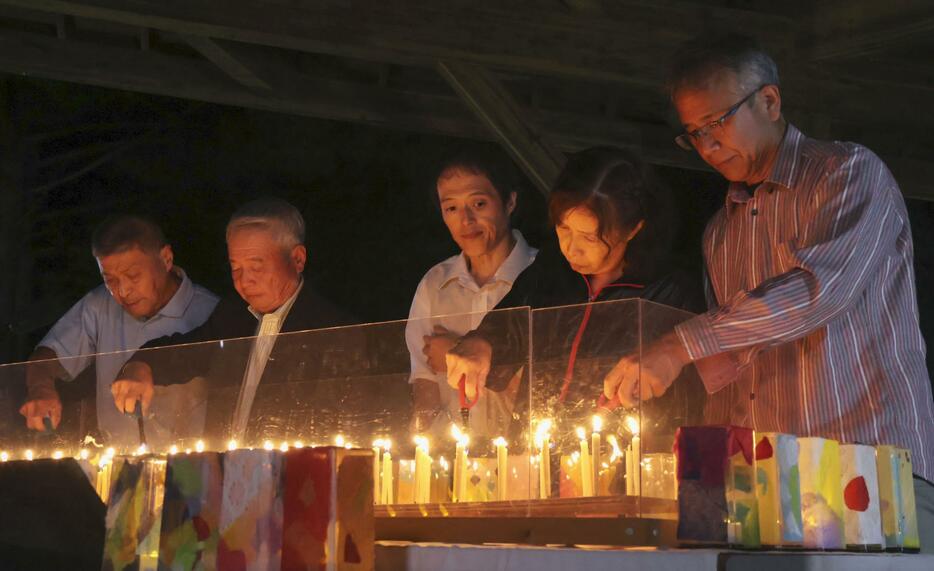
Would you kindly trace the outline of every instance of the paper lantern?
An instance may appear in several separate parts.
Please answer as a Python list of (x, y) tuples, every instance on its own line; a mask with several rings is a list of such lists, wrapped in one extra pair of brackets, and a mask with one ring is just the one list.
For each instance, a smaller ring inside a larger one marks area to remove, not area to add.
[(805, 547), (819, 549), (843, 549), (845, 541), (839, 443), (834, 440), (815, 437), (798, 438), (799, 448), (799, 467), (801, 482), (802, 517)]
[(845, 533), (847, 547), (851, 549), (880, 550), (885, 546), (882, 534), (881, 513), (879, 507), (879, 489), (877, 473), (875, 448), (871, 446), (851, 444), (840, 445), (841, 469), (843, 490)]
[(764, 546), (800, 546), (803, 540), (801, 513), (800, 481), (798, 461), (799, 448), (796, 436), (780, 433), (757, 433), (756, 449), (757, 491), (761, 541)]

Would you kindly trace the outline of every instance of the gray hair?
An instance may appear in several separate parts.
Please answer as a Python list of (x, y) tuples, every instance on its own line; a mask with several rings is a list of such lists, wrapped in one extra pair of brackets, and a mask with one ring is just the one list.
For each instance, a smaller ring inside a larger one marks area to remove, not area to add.
[(158, 253), (167, 243), (166, 238), (161, 228), (153, 221), (145, 217), (134, 215), (115, 215), (106, 219), (97, 226), (92, 234), (91, 247), (93, 257), (104, 257), (114, 254), (121, 253), (136, 247), (150, 254)]
[(226, 237), (228, 241), (234, 231), (245, 228), (263, 229), (272, 233), (276, 241), (280, 243), (285, 251), (295, 246), (304, 244), (305, 236), (305, 222), (300, 212), (291, 204), (281, 199), (275, 198), (261, 198), (249, 202), (240, 207), (232, 216), (226, 227)]
[(672, 96), (682, 88), (705, 88), (712, 77), (723, 71), (729, 71), (735, 74), (742, 90), (748, 92), (763, 85), (780, 85), (777, 63), (751, 37), (734, 33), (725, 34), (709, 34), (698, 36), (682, 44), (676, 52), (669, 70), (668, 81), (668, 93)]

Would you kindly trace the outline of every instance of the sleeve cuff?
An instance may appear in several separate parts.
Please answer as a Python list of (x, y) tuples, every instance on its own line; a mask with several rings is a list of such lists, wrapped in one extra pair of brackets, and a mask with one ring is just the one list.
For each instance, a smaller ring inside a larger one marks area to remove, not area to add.
[(695, 361), (718, 354), (722, 352), (713, 329), (709, 316), (705, 314), (701, 314), (676, 326), (675, 330), (682, 344), (685, 348), (692, 361)]

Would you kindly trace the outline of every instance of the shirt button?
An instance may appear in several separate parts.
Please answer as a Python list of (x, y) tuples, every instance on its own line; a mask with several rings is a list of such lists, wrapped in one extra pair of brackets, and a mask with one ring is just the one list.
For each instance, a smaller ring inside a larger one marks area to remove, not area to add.
[(756, 216), (758, 213), (758, 209), (756, 208), (752, 208), (751, 210), (751, 214), (752, 216)]

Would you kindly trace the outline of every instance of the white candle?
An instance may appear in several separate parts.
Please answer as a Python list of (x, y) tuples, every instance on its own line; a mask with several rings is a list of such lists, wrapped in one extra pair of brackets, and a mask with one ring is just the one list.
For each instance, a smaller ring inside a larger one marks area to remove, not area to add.
[(577, 434), (580, 440), (580, 463), (582, 490), (582, 496), (586, 497), (593, 496), (593, 469), (591, 461), (589, 446), (586, 437), (586, 431), (581, 427), (577, 427)]
[(593, 470), (594, 484), (594, 490), (597, 491), (599, 483), (599, 475), (602, 461), (601, 456), (602, 444), (600, 431), (602, 430), (602, 418), (598, 415), (594, 415), (592, 420), (593, 432), (591, 436), (591, 462)]
[(625, 421), (627, 429), (633, 434), (631, 442), (627, 450), (626, 458), (627, 480), (627, 495), (639, 495), (641, 488), (641, 440), (639, 434), (639, 423), (635, 417), (629, 416)]
[(454, 471), (453, 501), (458, 502), (465, 501), (467, 477), (467, 457), (468, 453), (466, 447), (469, 442), (469, 439), (466, 434), (462, 433), (456, 424), (452, 424), (451, 432), (456, 441), (456, 445)]
[(390, 504), (394, 503), (393, 492), (393, 471), (392, 458), (390, 452), (390, 443), (387, 439), (384, 443), (384, 451), (382, 457), (382, 472), (381, 495), (381, 502), (384, 504)]
[(381, 464), (380, 466), (382, 439), (378, 439), (373, 442), (373, 451), (374, 455), (373, 460), (373, 488), (374, 504), (379, 504), (381, 500), (380, 480)]
[(497, 500), (504, 501), (507, 499), (508, 463), (508, 453), (506, 440), (502, 437), (498, 437), (493, 442), (496, 448), (497, 462)]
[(539, 422), (535, 437), (536, 443), (540, 450), (539, 485), (539, 498), (546, 499), (550, 497), (551, 491), (550, 462), (550, 439), (551, 419)]
[(415, 503), (421, 504), (430, 503), (431, 458), (429, 455), (428, 439), (422, 436), (415, 436), (416, 447), (415, 460)]

